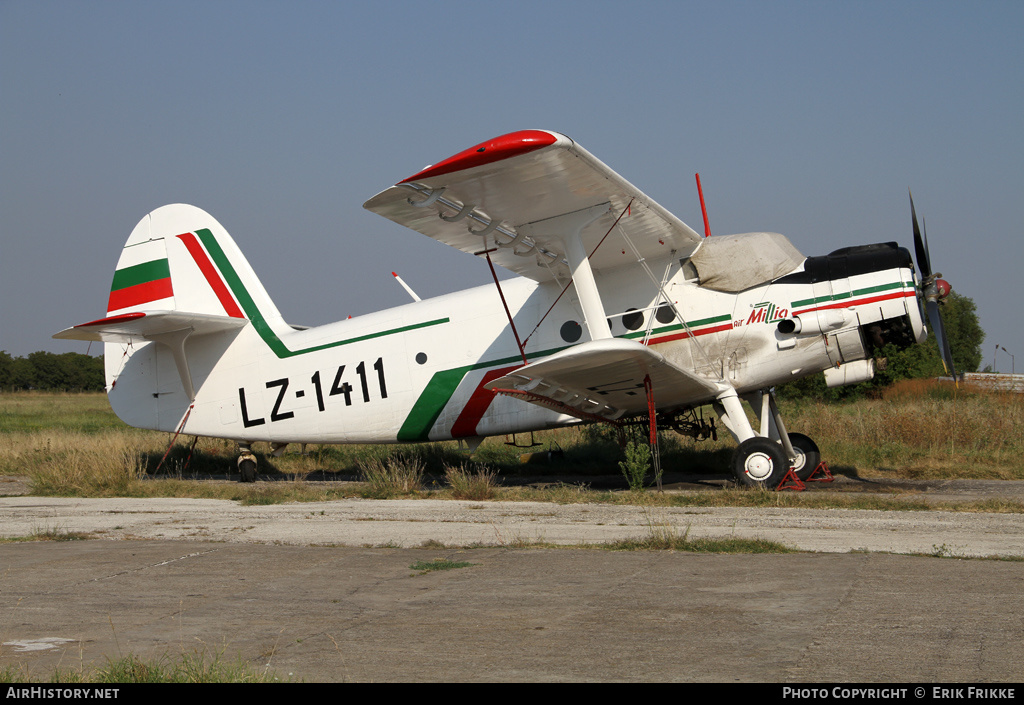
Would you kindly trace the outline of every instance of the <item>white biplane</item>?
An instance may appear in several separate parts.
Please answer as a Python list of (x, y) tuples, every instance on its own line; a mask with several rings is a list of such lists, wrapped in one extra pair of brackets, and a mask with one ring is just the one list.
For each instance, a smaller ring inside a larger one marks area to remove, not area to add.
[[(312, 328), (293, 327), (284, 320), (234, 241), (213, 217), (192, 205), (172, 204), (147, 214), (131, 233), (116, 266), (105, 317), (64, 330), (56, 338), (103, 341), (108, 397), (117, 415), (131, 426), (237, 440), (242, 480), (257, 477), (251, 443), (393, 443), (465, 439), (472, 449), (486, 436), (520, 433), (592, 421), (619, 424), (634, 420), (707, 437), (714, 429), (695, 412), (708, 403), (738, 443), (732, 463), (736, 478), (744, 484), (776, 486), (791, 467), (804, 479), (817, 466), (819, 452), (811, 438), (786, 431), (771, 389), (779, 384), (823, 371), (829, 385), (853, 384), (873, 377), (872, 347), (888, 342), (903, 346), (925, 341), (925, 308), (938, 335), (944, 360), (952, 365), (936, 305), (950, 288), (931, 273), (926, 244), (912, 215), (921, 280), (916, 277), (909, 251), (891, 243), (846, 248), (821, 257), (804, 257), (782, 234), (765, 232), (706, 237), (687, 226), (569, 138), (555, 132), (526, 130), (491, 139), (427, 168), (372, 197), (363, 207), (520, 276), (478, 287)], [(759, 421), (751, 424), (740, 400), (748, 402)]]

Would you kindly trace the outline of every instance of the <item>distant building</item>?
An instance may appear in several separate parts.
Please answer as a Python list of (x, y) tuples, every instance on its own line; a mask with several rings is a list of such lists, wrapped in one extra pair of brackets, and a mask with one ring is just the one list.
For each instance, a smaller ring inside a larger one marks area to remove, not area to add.
[[(978, 373), (965, 373), (960, 377), (965, 385), (991, 391), (1010, 391), (1018, 393), (1024, 393), (1024, 374)], [(939, 378), (948, 380), (951, 378)]]

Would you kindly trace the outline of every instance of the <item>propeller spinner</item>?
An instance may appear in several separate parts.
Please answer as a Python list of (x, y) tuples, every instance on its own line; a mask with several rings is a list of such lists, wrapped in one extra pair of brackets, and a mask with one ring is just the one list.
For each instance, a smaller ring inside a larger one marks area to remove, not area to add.
[(924, 303), (930, 324), (935, 334), (944, 368), (956, 381), (956, 373), (951, 352), (939, 310), (939, 305), (945, 297), (949, 295), (951, 287), (947, 281), (941, 278), (942, 274), (932, 272), (926, 232), (919, 227), (911, 193), (910, 199), (916, 259), (921, 274), (920, 295)]

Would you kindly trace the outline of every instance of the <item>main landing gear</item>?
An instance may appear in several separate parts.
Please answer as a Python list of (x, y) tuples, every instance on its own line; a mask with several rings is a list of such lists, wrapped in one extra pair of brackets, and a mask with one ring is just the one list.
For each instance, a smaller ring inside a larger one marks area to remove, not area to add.
[(794, 449), (796, 456), (792, 463), (792, 468), (798, 479), (806, 482), (821, 462), (820, 452), (814, 441), (805, 435), (797, 433), (789, 433), (789, 439)]
[(791, 468), (801, 481), (808, 479), (820, 463), (820, 451), (812, 439), (800, 433), (787, 433), (772, 392), (765, 390), (744, 394), (742, 398), (748, 402), (758, 417), (760, 428), (758, 432), (752, 427), (740, 402), (740, 397), (733, 388), (723, 392), (713, 404), (722, 422), (739, 443), (731, 462), (731, 469), (738, 483), (748, 486), (758, 486), (773, 489), (779, 486)]
[(777, 487), (788, 471), (789, 463), (783, 451), (781, 444), (768, 438), (755, 436), (741, 442), (734, 454), (731, 462), (733, 475), (740, 483), (750, 486), (762, 486), (772, 488)]

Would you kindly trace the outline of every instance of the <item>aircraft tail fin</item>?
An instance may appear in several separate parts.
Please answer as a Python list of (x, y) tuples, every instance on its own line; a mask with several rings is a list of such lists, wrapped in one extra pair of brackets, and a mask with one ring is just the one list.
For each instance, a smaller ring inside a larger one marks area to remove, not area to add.
[(173, 204), (155, 210), (143, 218), (132, 232), (122, 251), (114, 275), (107, 307), (108, 317), (148, 310), (170, 310), (236, 318), (251, 319), (257, 316), (270, 320), (281, 317), (254, 272), (226, 230), (211, 216), (199, 208), (182, 204)]
[[(189, 205), (172, 204), (148, 213), (135, 227), (122, 250), (113, 278), (105, 318), (74, 326), (56, 334), (55, 338), (107, 342), (107, 387), (112, 390), (117, 373), (124, 368), (133, 345), (153, 341), (170, 350), (186, 397), (193, 401), (198, 389), (197, 371), (186, 352), (186, 340), (205, 339), (204, 349), (217, 348), (220, 352), (212, 358), (204, 354), (200, 368), (211, 367), (242, 328), (251, 322), (259, 327), (277, 328), (286, 324), (244, 256), (225, 229), (207, 212)], [(123, 353), (111, 354), (110, 345), (129, 346)]]

